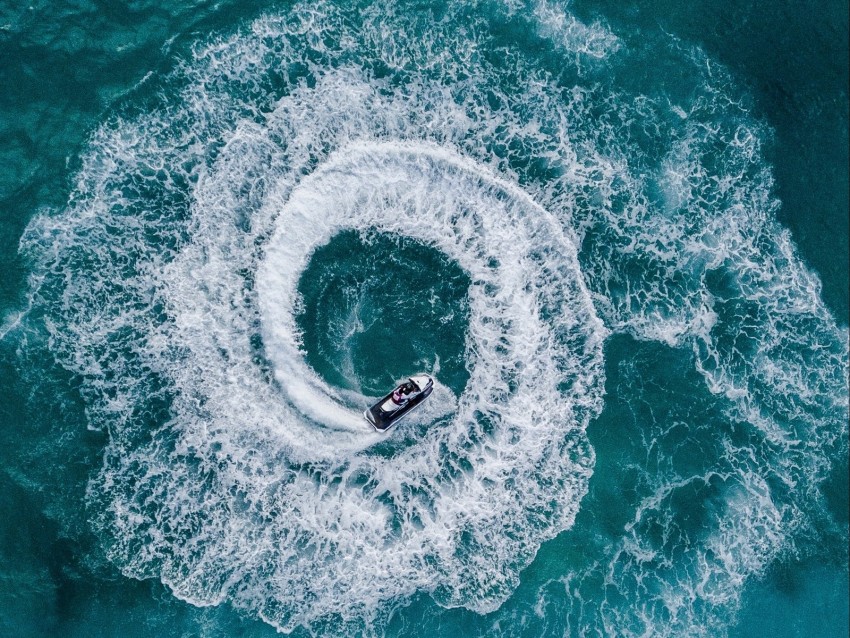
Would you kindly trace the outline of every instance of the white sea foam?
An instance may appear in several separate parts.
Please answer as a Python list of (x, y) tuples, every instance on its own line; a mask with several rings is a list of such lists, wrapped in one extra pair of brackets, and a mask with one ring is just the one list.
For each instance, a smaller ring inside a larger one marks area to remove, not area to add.
[[(692, 476), (659, 471), (623, 537), (606, 548), (589, 572), (571, 575), (566, 588), (575, 601), (583, 584), (605, 573), (601, 605), (565, 605), (577, 634), (698, 635), (703, 626), (717, 632), (737, 602), (741, 583), (789, 546), (830, 467), (830, 450), (846, 448), (847, 339), (819, 300), (819, 286), (775, 221), (771, 177), (758, 146), (766, 133), (726, 91), (732, 80), (676, 42), (666, 53), (697, 80), (690, 97), (652, 98), (607, 86), (602, 66), (587, 65), (588, 86), (565, 87), (514, 50), (497, 69), (483, 56), (488, 22), (462, 14), (424, 28), (413, 14), (374, 6), (355, 15), (321, 2), (257, 20), (244, 33), (199, 44), (169, 81), (172, 97), (144, 116), (107, 122), (91, 139), (73, 199), (61, 216), (36, 218), (21, 243), (34, 260), (33, 303), (46, 317), (51, 348), (63, 365), (81, 375), (92, 426), (110, 431), (103, 469), (92, 482), (88, 501), (110, 557), (129, 576), (159, 578), (181, 598), (202, 606), (228, 601), (284, 630), (336, 620), (360, 632), (421, 590), (441, 604), (491, 612), (507, 598), (542, 542), (572, 525), (594, 461), (583, 430), (602, 405), (602, 342), (610, 330), (687, 349), (729, 422), (745, 423), (752, 436), (726, 444), (717, 466)], [(297, 281), (314, 251), (344, 229), (377, 229), (425, 242), (458, 263), (471, 278), (467, 356), (472, 388), (457, 397), (442, 385), (411, 424), (422, 436), (387, 455), (373, 453), (381, 439), (359, 417), (369, 398), (331, 388), (305, 364), (295, 320)], [(547, 38), (564, 33), (564, 65), (576, 65), (579, 48), (610, 65), (627, 55), (604, 25), (583, 26), (567, 13), (540, 2), (528, 19)], [(668, 498), (678, 490), (701, 484), (715, 490), (721, 513), (680, 546), (654, 547), (651, 531), (676, 528)], [(635, 584), (652, 581), (653, 595), (637, 605)], [(670, 424), (657, 424), (646, 444), (662, 439)], [(687, 543), (688, 559), (676, 568), (669, 563)], [(543, 594), (532, 613), (553, 613)], [(770, 488), (777, 482), (797, 488), (782, 494)]]
[[(554, 422), (563, 422), (568, 415), (555, 416), (563, 409), (552, 384), (564, 370), (575, 369), (568, 352), (561, 352), (555, 332), (587, 332), (603, 334), (587, 300), (577, 324), (574, 310), (546, 322), (535, 316), (541, 307), (563, 307), (564, 302), (582, 307), (576, 296), (577, 268), (574, 249), (555, 220), (516, 187), (496, 179), (464, 159), (437, 147), (386, 143), (379, 145), (362, 143), (338, 152), (284, 198), (271, 193), (264, 206), (281, 211), (275, 222), (276, 230), (266, 247), (257, 283), (266, 347), (280, 385), (297, 410), (325, 426), (352, 431), (350, 438), (333, 431), (328, 444), (335, 452), (347, 444), (362, 448), (370, 440), (363, 436), (358, 411), (343, 409), (330, 398), (335, 394), (308, 368), (299, 349), (295, 319), (298, 279), (314, 249), (346, 229), (377, 229), (410, 237), (442, 250), (464, 268), (474, 283), (469, 295), (472, 312), (467, 367), (481, 396), (464, 398), (462, 412), (498, 405), (501, 413), (512, 412), (515, 402), (536, 405), (541, 413), (552, 413)], [(507, 405), (500, 398), (509, 379), (516, 384), (525, 375), (527, 390), (517, 392)], [(292, 442), (316, 450), (316, 433), (298, 431)], [(573, 277), (541, 281), (545, 273), (571, 270)], [(559, 365), (545, 372), (540, 359), (556, 361)]]
[(585, 59), (604, 59), (617, 52), (622, 45), (619, 38), (607, 27), (597, 22), (589, 25), (579, 20), (560, 5), (546, 0), (539, 0), (534, 3), (533, 14), (541, 36), (551, 39), (557, 46), (574, 55), (576, 66), (580, 69)]

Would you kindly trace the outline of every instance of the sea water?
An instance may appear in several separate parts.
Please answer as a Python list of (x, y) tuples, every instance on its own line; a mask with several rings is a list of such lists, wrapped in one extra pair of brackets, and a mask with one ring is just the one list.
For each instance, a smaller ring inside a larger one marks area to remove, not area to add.
[[(0, 535), (0, 634), (20, 636), (374, 635), (381, 636), (843, 636), (848, 632), (847, 8), (838, 3), (727, 6), (519, 1), (417, 3), (135, 3), (118, 8), (83, 1), (0, 8), (3, 97), (0, 351), (4, 521)], [(379, 436), (362, 418), (362, 410), (400, 379), (419, 370), (435, 376), (433, 397), (394, 430)]]

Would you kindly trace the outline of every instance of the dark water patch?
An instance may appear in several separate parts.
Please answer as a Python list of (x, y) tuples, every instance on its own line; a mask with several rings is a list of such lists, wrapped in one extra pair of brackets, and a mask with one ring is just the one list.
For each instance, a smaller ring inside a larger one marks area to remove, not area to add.
[(439, 361), (439, 380), (460, 395), (468, 379), (465, 363), (465, 336), (469, 318), (468, 290), (471, 282), (461, 268), (434, 249), (408, 239), (377, 233), (362, 235), (352, 230), (338, 235), (314, 253), (299, 282), (299, 290), (303, 303), (297, 322), (301, 331), (306, 360), (331, 385), (349, 389), (360, 389), (369, 394), (381, 394), (398, 379), (421, 370), (431, 372)]
[[(6, 341), (0, 366), (0, 396), (4, 397), (0, 409), (0, 467), (0, 508), (4, 513), (5, 522), (0, 532), (0, 635), (19, 636), (58, 635), (63, 618), (74, 612), (70, 592), (81, 577), (81, 562), (92, 544), (83, 519), (83, 502), (88, 474), (95, 462), (92, 456), (99, 447), (84, 427), (74, 432), (65, 431), (63, 426), (69, 422), (82, 423), (80, 402), (71, 377), (59, 371), (55, 384), (49, 384), (43, 379), (34, 387), (31, 374), (50, 375), (49, 355), (36, 371), (31, 369), (23, 375), (5, 355), (9, 354)], [(45, 385), (51, 385), (51, 398), (42, 393)]]
[(830, 512), (838, 524), (845, 527), (850, 523), (850, 479), (850, 469), (848, 469), (848, 457), (839, 455), (829, 476), (822, 486), (822, 490)]
[(23, 637), (52, 635), (56, 628), (56, 607), (61, 603), (54, 576), (44, 556), (46, 549), (56, 540), (56, 525), (42, 517), (30, 496), (4, 473), (0, 477), (0, 511), (4, 512), (5, 523), (0, 530), (0, 633), (5, 636), (19, 636)]
[(825, 638), (844, 638), (850, 631), (850, 611), (846, 594), (848, 587), (847, 564), (837, 566), (815, 560), (779, 562), (763, 579), (749, 583), (743, 595), (743, 608), (729, 634), (730, 638), (747, 638), (751, 636), (775, 636), (785, 638), (807, 638), (815, 635)]

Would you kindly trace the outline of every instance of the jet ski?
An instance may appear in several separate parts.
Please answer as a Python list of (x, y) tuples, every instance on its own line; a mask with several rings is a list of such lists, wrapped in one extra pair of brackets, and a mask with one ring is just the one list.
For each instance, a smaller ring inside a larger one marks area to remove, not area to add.
[(431, 393), (433, 389), (433, 380), (428, 374), (418, 374), (410, 377), (364, 412), (364, 417), (378, 432), (385, 432), (424, 401)]

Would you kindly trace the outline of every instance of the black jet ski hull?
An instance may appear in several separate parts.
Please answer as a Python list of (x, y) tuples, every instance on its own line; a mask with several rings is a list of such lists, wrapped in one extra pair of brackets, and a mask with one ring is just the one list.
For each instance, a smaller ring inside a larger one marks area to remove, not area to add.
[(433, 383), (429, 380), (428, 385), (416, 395), (407, 401), (407, 403), (397, 408), (390, 412), (386, 412), (381, 408), (392, 398), (393, 392), (388, 393), (372, 406), (364, 412), (364, 416), (369, 423), (379, 432), (385, 432), (408, 414), (424, 401), (433, 391)]

